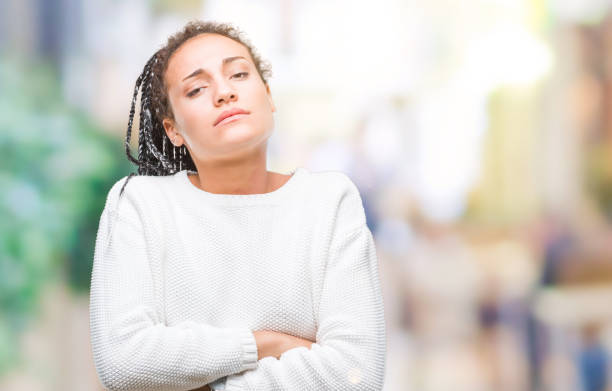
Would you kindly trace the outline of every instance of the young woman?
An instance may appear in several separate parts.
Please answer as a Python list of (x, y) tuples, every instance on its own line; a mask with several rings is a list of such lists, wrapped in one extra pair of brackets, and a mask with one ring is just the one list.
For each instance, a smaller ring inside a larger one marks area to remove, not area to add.
[[(90, 300), (90, 331), (94, 363), (102, 384), (110, 390), (382, 390), (385, 366), (386, 332), (376, 253), (358, 189), (347, 175), (336, 171), (314, 172), (300, 166), (288, 175), (267, 171), (266, 147), (273, 128), (274, 105), (268, 81), (270, 70), (239, 30), (228, 24), (194, 21), (169, 38), (167, 44), (150, 57), (136, 83), (125, 142), (127, 157), (138, 165), (138, 173), (119, 179), (108, 193), (96, 238)], [(136, 100), (139, 89), (141, 96), (138, 159), (131, 156), (129, 144)]]

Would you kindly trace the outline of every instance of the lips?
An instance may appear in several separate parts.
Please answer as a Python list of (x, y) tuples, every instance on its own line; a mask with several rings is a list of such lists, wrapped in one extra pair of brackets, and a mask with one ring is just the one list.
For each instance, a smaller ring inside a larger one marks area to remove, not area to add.
[(247, 111), (239, 108), (232, 108), (232, 109), (224, 111), (219, 115), (213, 125), (214, 126), (215, 126), (225, 119), (232, 116), (240, 114), (247, 114), (251, 113)]

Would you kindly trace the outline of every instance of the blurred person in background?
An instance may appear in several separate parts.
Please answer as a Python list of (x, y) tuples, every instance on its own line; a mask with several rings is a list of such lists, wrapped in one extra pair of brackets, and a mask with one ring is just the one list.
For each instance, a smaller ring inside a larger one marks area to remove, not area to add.
[[(138, 172), (121, 179), (110, 189), (98, 230), (91, 287), (90, 314), (92, 352), (100, 381), (109, 389), (241, 389), (331, 389), (382, 390), (385, 365), (385, 323), (375, 246), (358, 189), (347, 175), (339, 171), (314, 172), (301, 167), (289, 175), (267, 171), (266, 145), (273, 128), (274, 105), (267, 80), (270, 70), (239, 31), (229, 24), (191, 21), (148, 60), (136, 83), (125, 142), (127, 157), (138, 166)], [(131, 130), (139, 88), (141, 95), (138, 159), (130, 154)]]

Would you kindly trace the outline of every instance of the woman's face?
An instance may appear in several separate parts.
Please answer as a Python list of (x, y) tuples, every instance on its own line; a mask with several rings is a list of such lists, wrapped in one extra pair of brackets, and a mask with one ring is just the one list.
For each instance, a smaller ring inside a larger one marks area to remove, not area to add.
[[(174, 141), (176, 146), (186, 145), (194, 161), (206, 161), (221, 157), (227, 157), (255, 147), (268, 139), (274, 125), (273, 114), (275, 109), (269, 88), (261, 79), (247, 49), (241, 44), (222, 35), (205, 33), (187, 40), (171, 55), (165, 75), (168, 96), (175, 119), (164, 119), (163, 123), (170, 140)], [(249, 113), (230, 117), (217, 124), (218, 117), (225, 111), (239, 108)]]

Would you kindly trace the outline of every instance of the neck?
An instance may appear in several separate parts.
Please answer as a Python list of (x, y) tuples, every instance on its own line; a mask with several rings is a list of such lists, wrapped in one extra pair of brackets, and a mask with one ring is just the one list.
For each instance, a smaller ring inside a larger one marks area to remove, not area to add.
[(228, 158), (205, 161), (194, 161), (197, 169), (197, 175), (190, 175), (189, 178), (195, 186), (207, 192), (219, 194), (257, 194), (271, 192), (276, 183), (274, 173), (267, 171), (266, 150), (265, 145), (263, 148), (259, 148), (249, 154)]

